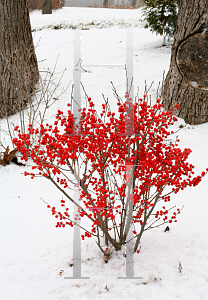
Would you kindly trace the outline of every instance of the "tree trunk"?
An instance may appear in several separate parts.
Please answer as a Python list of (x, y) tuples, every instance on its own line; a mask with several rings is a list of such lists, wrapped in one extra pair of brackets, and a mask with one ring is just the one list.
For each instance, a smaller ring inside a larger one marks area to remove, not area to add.
[(4, 0), (0, 0), (0, 119), (13, 114), (14, 114), (22, 109), (26, 104), (34, 90), (36, 82), (38, 82), (39, 76), (38, 66), (33, 43), (27, 0), (9, 0), (11, 1)]
[(44, 0), (43, 9), (42, 10), (42, 14), (52, 14), (52, 0)]
[(181, 0), (180, 3), (177, 21), (171, 55), (170, 67), (163, 86), (162, 93), (163, 106), (167, 111), (172, 108), (177, 104), (179, 104), (180, 108), (179, 110), (174, 109), (173, 113), (177, 116), (185, 120), (186, 123), (191, 124), (200, 124), (208, 122), (208, 46), (208, 1), (204, 0)]
[(103, 7), (108, 7), (109, 3), (108, 4), (108, 0), (103, 0)]
[(138, 0), (132, 0), (131, 2), (131, 6), (134, 7), (136, 7), (137, 1)]

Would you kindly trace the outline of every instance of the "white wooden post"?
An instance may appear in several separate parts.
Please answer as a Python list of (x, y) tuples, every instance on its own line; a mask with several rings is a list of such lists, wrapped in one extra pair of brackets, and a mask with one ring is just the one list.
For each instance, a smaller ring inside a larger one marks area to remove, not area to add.
[[(73, 114), (73, 118), (75, 123), (73, 127), (73, 135), (77, 134), (75, 126), (79, 126), (81, 114), (82, 112), (78, 111), (81, 107), (80, 79), (81, 79), (80, 61), (81, 57), (80, 45), (81, 41), (81, 30), (79, 29), (74, 31), (74, 68), (73, 75), (74, 79)], [(74, 214), (73, 218), (74, 222), (74, 226), (73, 249), (73, 277), (65, 277), (65, 279), (90, 279), (90, 277), (81, 277), (81, 245), (80, 228), (81, 218), (79, 214), (78, 207), (74, 204)], [(75, 177), (78, 188), (80, 185), (80, 181), (79, 168), (76, 173), (76, 167), (74, 164)], [(74, 202), (79, 203), (79, 193), (75, 191), (73, 196)]]
[[(127, 212), (126, 235), (126, 241), (130, 241), (126, 245), (126, 277), (116, 277), (119, 279), (142, 279), (142, 277), (134, 277), (134, 255), (133, 250), (134, 246), (133, 237), (134, 237), (133, 230), (133, 190), (132, 192), (133, 184), (133, 165), (126, 164), (127, 177), (129, 181), (127, 185), (127, 191), (126, 206)], [(130, 27), (126, 29), (126, 69), (127, 75), (126, 90), (129, 95), (126, 99), (133, 105), (134, 94), (133, 71), (133, 29), (134, 28)], [(126, 136), (130, 136), (134, 135), (134, 111), (130, 104), (127, 108), (127, 120), (128, 124), (126, 126)]]

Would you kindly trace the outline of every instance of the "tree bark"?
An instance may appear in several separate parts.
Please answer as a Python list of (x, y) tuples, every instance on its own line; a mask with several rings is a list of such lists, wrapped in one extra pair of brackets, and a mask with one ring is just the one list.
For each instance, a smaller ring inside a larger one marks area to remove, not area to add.
[(42, 14), (52, 14), (52, 0), (44, 0), (43, 9), (42, 10)]
[[(200, 50), (200, 41), (206, 41), (208, 33), (208, 0), (181, 0), (180, 3), (176, 27), (175, 32), (173, 46), (172, 44), (170, 67), (163, 86), (162, 93), (163, 106), (167, 111), (174, 107), (178, 103), (180, 107), (179, 111), (174, 108), (173, 113), (177, 116), (185, 120), (186, 123), (191, 124), (200, 124), (208, 122), (208, 89), (197, 84), (192, 85), (190, 80), (188, 80), (188, 71), (190, 76), (191, 67), (197, 69), (198, 75), (201, 71), (201, 77), (205, 78), (204, 82), (208, 82), (207, 65), (203, 63), (206, 59), (206, 52), (201, 48)], [(195, 40), (195, 53), (194, 52), (189, 56), (189, 61), (184, 58), (184, 62), (180, 58), (184, 57), (184, 51), (187, 51), (188, 47), (191, 43), (193, 48), (193, 40)], [(200, 52), (201, 58), (196, 59), (196, 54)], [(185, 65), (188, 66), (189, 70), (184, 68)], [(197, 78), (191, 82), (197, 82)], [(196, 60), (198, 65), (196, 67)]]
[(0, 119), (13, 114), (14, 114), (22, 109), (26, 104), (34, 90), (36, 82), (38, 82), (39, 76), (38, 66), (33, 43), (27, 0), (9, 0), (11, 1), (4, 0), (0, 0)]
[(108, 0), (103, 0), (103, 7), (108, 7), (109, 3), (108, 4)]
[(136, 7), (137, 1), (138, 0), (132, 0), (131, 2), (131, 6), (134, 7)]

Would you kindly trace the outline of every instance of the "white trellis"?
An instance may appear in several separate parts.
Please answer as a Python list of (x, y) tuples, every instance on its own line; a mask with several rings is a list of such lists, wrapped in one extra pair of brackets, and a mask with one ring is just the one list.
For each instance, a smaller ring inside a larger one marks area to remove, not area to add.
[[(118, 279), (134, 279), (138, 278), (141, 279), (141, 277), (134, 277), (133, 243), (133, 232), (132, 234), (133, 226), (132, 218), (133, 212), (133, 206), (132, 201), (129, 200), (132, 194), (133, 166), (131, 165), (127, 165), (127, 173), (130, 174), (130, 181), (128, 185), (127, 184), (128, 191), (126, 207), (129, 208), (126, 229), (127, 237), (125, 238), (129, 241), (126, 246), (126, 277), (118, 277)], [(74, 32), (74, 69), (73, 73), (74, 79), (73, 112), (74, 120), (77, 126), (80, 121), (81, 113), (78, 108), (81, 108), (81, 95), (80, 91), (81, 69), (81, 38), (81, 30), (77, 28)], [(126, 90), (129, 95), (128, 100), (133, 99), (134, 95), (133, 74), (133, 28), (126, 28), (126, 65), (114, 65), (110, 64), (88, 65), (84, 64), (83, 66), (98, 67), (108, 67), (125, 66), (126, 71), (127, 75), (126, 86)], [(64, 277), (67, 278), (80, 278), (84, 278), (86, 279), (90, 277), (81, 277), (81, 250), (80, 225), (81, 218), (79, 216), (78, 209), (76, 205), (74, 205), (74, 223), (77, 223), (74, 226), (73, 257), (73, 277)], [(127, 118), (132, 121), (130, 125), (134, 124), (134, 115), (127, 110)], [(125, 135), (133, 135), (134, 132), (132, 132), (133, 126), (128, 126)], [(75, 177), (77, 181), (77, 185), (80, 186), (80, 182), (79, 169), (76, 173), (75, 169)], [(74, 201), (78, 204), (78, 194), (76, 191), (74, 194)], [(74, 131), (75, 130), (75, 126), (73, 126)], [(76, 135), (75, 131), (72, 132)]]

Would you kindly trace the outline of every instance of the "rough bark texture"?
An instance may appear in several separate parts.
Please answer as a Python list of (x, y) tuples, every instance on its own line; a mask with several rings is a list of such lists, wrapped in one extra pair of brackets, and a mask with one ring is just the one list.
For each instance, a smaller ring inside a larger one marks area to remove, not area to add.
[[(178, 104), (180, 105), (180, 110), (174, 110), (174, 114), (179, 117), (184, 119), (187, 124), (200, 124), (208, 122), (208, 90), (202, 87), (193, 87), (181, 71), (179, 66), (177, 63), (177, 57), (178, 51), (182, 49), (181, 45), (190, 38), (200, 33), (207, 35), (208, 33), (208, 0), (182, 0), (180, 3), (177, 22), (171, 54), (170, 68), (165, 80), (162, 93), (162, 97), (164, 108), (168, 110)], [(201, 62), (198, 58), (198, 67), (203, 73), (203, 58)], [(201, 56), (205, 57), (204, 52)], [(197, 81), (196, 79), (191, 81)]]
[(38, 82), (39, 76), (38, 66), (33, 43), (28, 7), (27, 6), (27, 0), (9, 0), (11, 1), (4, 0), (0, 0), (0, 118), (2, 118), (16, 113), (26, 105), (27, 101), (33, 92), (36, 84)]
[(44, 0), (43, 8), (42, 13), (43, 14), (52, 14), (52, 0)]
[(208, 34), (204, 33), (198, 33), (185, 40), (180, 46), (177, 53), (177, 57), (176, 61), (180, 71), (183, 76), (189, 83), (191, 86), (203, 89), (208, 89)]

